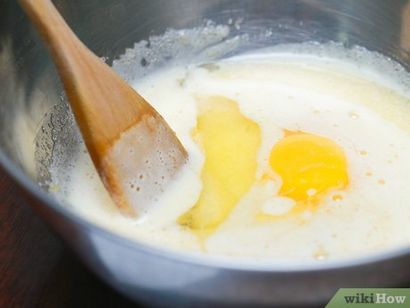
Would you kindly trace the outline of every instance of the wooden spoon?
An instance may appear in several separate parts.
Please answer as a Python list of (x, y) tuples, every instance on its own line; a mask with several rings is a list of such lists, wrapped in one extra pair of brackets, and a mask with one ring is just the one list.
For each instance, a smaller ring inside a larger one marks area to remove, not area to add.
[(157, 111), (107, 65), (87, 48), (75, 35), (58, 12), (50, 0), (20, 0), (21, 5), (41, 34), (48, 47), (59, 73), (72, 109), (86, 145), (103, 182), (116, 204), (124, 214), (134, 215), (163, 191), (166, 184), (181, 168), (187, 158), (187, 153), (175, 134)]

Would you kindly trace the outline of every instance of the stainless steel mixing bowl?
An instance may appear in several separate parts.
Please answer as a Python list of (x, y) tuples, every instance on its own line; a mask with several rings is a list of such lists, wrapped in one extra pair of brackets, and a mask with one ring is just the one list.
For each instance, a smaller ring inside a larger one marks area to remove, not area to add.
[[(222, 262), (170, 252), (141, 243), (129, 241), (87, 222), (62, 206), (38, 185), (40, 169), (33, 167), (36, 148), (34, 137), (45, 114), (53, 106), (65, 103), (61, 98), (61, 86), (50, 59), (36, 33), (14, 0), (1, 0), (0, 5), (0, 163), (28, 196), (30, 203), (93, 271), (112, 286), (133, 299), (159, 305), (279, 305), (310, 305), (326, 302), (341, 287), (370, 287), (403, 286), (410, 283), (410, 249), (406, 248), (342, 262), (302, 264), (296, 267), (262, 264), (251, 264), (234, 261)], [(275, 44), (309, 41), (325, 42), (330, 41), (340, 42), (347, 47), (357, 44), (389, 56), (405, 66), (409, 65), (410, 35), (410, 1), (392, 0), (220, 0), (55, 0), (56, 5), (79, 36), (92, 49), (110, 63), (135, 42), (163, 32), (169, 28), (180, 29), (202, 25), (206, 19), (219, 24), (230, 24), (231, 36), (247, 33), (254, 38), (242, 46), (242, 50)], [(258, 35), (270, 30), (271, 36)], [(54, 140), (50, 140), (48, 146), (52, 149)], [(21, 146), (26, 140), (30, 146)]]

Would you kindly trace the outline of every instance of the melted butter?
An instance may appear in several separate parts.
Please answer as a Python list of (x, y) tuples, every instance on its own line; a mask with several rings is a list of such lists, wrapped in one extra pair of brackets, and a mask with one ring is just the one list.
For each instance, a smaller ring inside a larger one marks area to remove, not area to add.
[(220, 225), (227, 217), (244, 194), (248, 192), (255, 180), (257, 164), (257, 155), (261, 142), (261, 132), (258, 124), (242, 115), (236, 102), (220, 96), (212, 96), (198, 99), (199, 112), (197, 125), (194, 131), (194, 137), (200, 144), (206, 157), (201, 176), (203, 187), (198, 200), (193, 208), (179, 218), (178, 222), (192, 229), (201, 234), (208, 234)]

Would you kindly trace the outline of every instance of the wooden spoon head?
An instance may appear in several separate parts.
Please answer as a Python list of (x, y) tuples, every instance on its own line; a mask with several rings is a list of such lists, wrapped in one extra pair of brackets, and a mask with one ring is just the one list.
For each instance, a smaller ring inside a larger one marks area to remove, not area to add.
[(179, 171), (187, 159), (187, 153), (183, 146), (161, 115), (141, 96), (104, 63), (85, 49), (79, 56), (82, 60), (80, 66), (76, 63), (71, 63), (70, 70), (66, 70), (62, 77), (68, 97), (86, 145), (103, 182), (119, 209), (125, 214), (136, 216), (142, 208), (157, 198), (165, 189), (167, 184)]
[(98, 59), (98, 62), (89, 62), (85, 67), (89, 66), (87, 80), (67, 91), (71, 104), (74, 108), (77, 120), (88, 149), (104, 184), (116, 204), (124, 214), (135, 216), (145, 207), (154, 201), (165, 190), (168, 183), (180, 170), (188, 158), (187, 152), (175, 134), (160, 114), (141, 96), (104, 63)]
[(175, 142), (176, 138), (175, 134), (171, 131), (159, 114), (153, 113), (148, 113), (143, 115), (138, 123), (126, 131), (122, 133), (120, 137), (107, 152), (101, 161), (100, 170), (101, 177), (105, 185), (110, 192), (116, 204), (124, 214), (133, 215), (141, 212), (143, 208), (153, 202), (165, 190), (168, 183), (179, 172), (187, 157), (186, 151), (179, 142)]

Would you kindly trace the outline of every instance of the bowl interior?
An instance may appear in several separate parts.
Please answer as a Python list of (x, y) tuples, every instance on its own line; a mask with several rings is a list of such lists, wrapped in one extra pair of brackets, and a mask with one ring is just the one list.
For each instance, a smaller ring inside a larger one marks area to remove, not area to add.
[[(409, 64), (410, 36), (410, 2), (397, 0), (388, 2), (383, 0), (344, 1), (294, 0), (242, 0), (238, 1), (228, 0), (191, 1), (175, 0), (164, 1), (156, 0), (145, 1), (119, 0), (59, 1), (54, 3), (84, 43), (110, 65), (114, 64), (119, 74), (130, 80), (141, 77), (172, 62), (197, 61), (209, 61), (246, 52), (252, 49), (284, 44), (311, 42), (337, 42), (348, 48), (358, 45), (388, 56), (407, 68)], [(51, 177), (49, 169), (59, 163), (62, 170), (81, 141), (76, 124), (67, 103), (56, 72), (40, 39), (15, 1), (5, 1), (0, 6), (0, 153), (0, 160), (4, 167), (22, 183), (25, 188), (40, 196), (47, 196), (50, 189)], [(126, 49), (138, 46), (138, 52), (131, 52)], [(53, 202), (48, 205), (58, 210), (58, 206)]]

